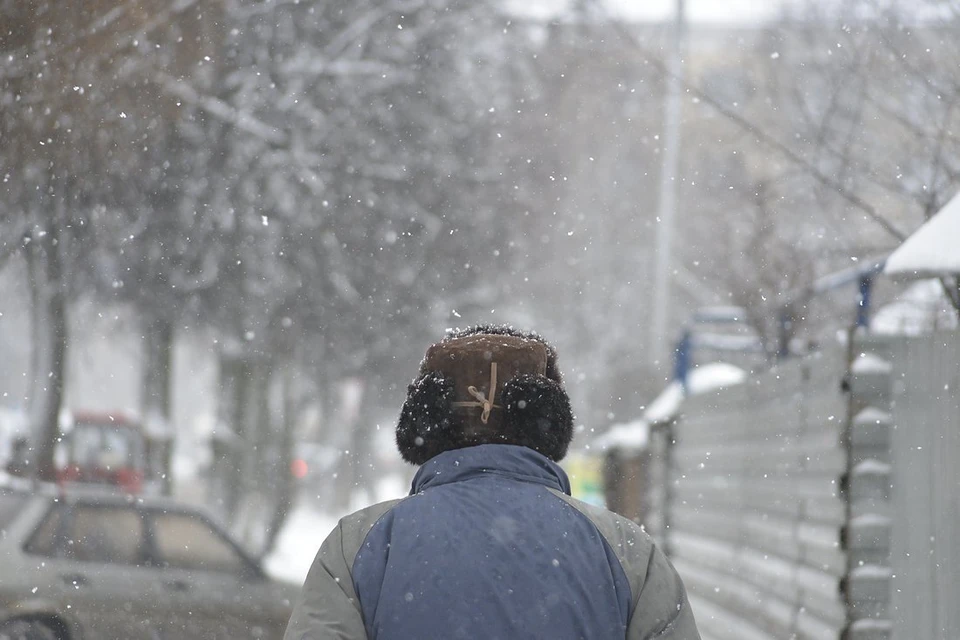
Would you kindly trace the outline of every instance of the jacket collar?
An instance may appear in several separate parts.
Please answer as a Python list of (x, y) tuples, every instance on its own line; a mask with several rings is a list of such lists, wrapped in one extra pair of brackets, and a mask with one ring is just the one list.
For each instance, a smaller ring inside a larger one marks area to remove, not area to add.
[(475, 478), (488, 474), (511, 478), (518, 481), (544, 485), (570, 495), (571, 491), (568, 477), (561, 467), (543, 455), (527, 447), (503, 444), (487, 444), (442, 452), (421, 466), (413, 479), (411, 496), (428, 488)]

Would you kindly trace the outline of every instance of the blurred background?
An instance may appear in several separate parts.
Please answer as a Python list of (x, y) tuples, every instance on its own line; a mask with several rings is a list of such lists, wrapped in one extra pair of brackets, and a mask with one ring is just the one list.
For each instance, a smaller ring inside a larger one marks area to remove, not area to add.
[[(545, 0), (486, 2), (459, 0), (176, 0), (171, 3), (0, 1), (0, 460), (23, 458), (25, 474), (55, 481), (78, 460), (79, 424), (127, 425), (138, 434), (128, 445), (140, 489), (208, 505), (249, 547), (291, 580), (301, 580), (316, 548), (341, 514), (405, 492), (414, 469), (403, 465), (392, 442), (396, 416), (425, 349), (449, 328), (496, 321), (539, 332), (556, 345), (577, 418), (577, 435), (568, 467), (581, 496), (601, 504), (641, 477), (624, 465), (653, 441), (649, 425), (673, 422), (693, 388), (708, 390), (764, 379), (782, 363), (834, 349), (847, 355), (831, 384), (838, 394), (852, 359), (852, 326), (871, 336), (956, 335), (960, 296), (950, 250), (921, 247), (934, 260), (927, 271), (910, 265), (911, 280), (883, 275), (889, 253), (946, 206), (960, 183), (960, 3), (951, 1), (811, 0), (768, 2)], [(619, 509), (641, 520), (650, 508), (635, 501)], [(644, 479), (662, 490), (676, 481)]]

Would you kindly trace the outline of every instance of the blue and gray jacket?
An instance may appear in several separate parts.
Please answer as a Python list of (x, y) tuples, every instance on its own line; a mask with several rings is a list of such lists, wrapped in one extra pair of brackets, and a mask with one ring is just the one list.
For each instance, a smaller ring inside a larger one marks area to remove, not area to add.
[(416, 473), (410, 497), (373, 506), (343, 518), (320, 548), (288, 626), (285, 640), (397, 640), (474, 638), (506, 640), (532, 638), (604, 640), (609, 639), (642, 639), (699, 640), (698, 634), (683, 585), (665, 556), (636, 524), (606, 510), (572, 499), (566, 474), (559, 466), (530, 448), (491, 444), (449, 451), (432, 458)]

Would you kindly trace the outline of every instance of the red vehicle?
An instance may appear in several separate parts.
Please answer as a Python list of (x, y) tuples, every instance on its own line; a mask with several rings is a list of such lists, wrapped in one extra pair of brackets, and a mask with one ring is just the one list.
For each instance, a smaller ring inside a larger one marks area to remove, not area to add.
[(147, 468), (146, 439), (141, 427), (138, 423), (122, 415), (111, 414), (78, 413), (73, 415), (72, 426), (66, 429), (57, 454), (57, 482), (61, 484), (76, 483), (109, 487), (131, 494), (138, 494), (142, 492)]

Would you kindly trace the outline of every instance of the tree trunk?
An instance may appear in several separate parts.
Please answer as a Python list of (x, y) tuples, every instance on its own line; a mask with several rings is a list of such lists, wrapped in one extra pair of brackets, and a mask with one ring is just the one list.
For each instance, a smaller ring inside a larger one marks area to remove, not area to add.
[(269, 524), (264, 552), (269, 552), (274, 546), (293, 504), (295, 485), (291, 470), (291, 465), (293, 458), (294, 436), (297, 420), (297, 402), (294, 392), (294, 366), (288, 363), (283, 370), (281, 385), (282, 412), (277, 439), (277, 463), (273, 473), (274, 480), (273, 511)]
[(365, 399), (365, 380), (359, 377), (343, 379), (339, 385), (338, 407), (334, 417), (336, 421), (331, 433), (342, 432), (344, 435), (333, 440), (341, 450), (336, 467), (337, 473), (334, 483), (336, 488), (332, 502), (339, 511), (351, 507), (351, 501), (363, 474), (360, 467), (365, 463), (359, 452), (367, 447), (366, 439), (371, 435), (365, 430), (363, 423), (368, 416), (363, 408)]
[(160, 482), (163, 494), (168, 495), (172, 492), (172, 454), (175, 441), (175, 432), (172, 422), (172, 394), (171, 379), (174, 333), (173, 323), (167, 318), (153, 316), (145, 319), (143, 330), (143, 355), (141, 385), (141, 409), (145, 427), (150, 439), (148, 472), (152, 480)]
[(241, 486), (244, 494), (250, 494), (262, 487), (266, 477), (262, 460), (265, 452), (264, 433), (270, 427), (262, 421), (269, 420), (269, 412), (267, 406), (267, 387), (269, 383), (269, 372), (264, 362), (254, 357), (247, 357), (244, 361), (245, 383), (246, 390), (241, 400), (241, 412), (239, 416), (239, 447), (237, 465), (241, 470)]
[(211, 472), (211, 503), (225, 516), (235, 513), (241, 493), (242, 470), (238, 464), (237, 453), (241, 441), (243, 400), (246, 392), (248, 376), (244, 359), (237, 354), (221, 352), (219, 359), (219, 393), (217, 426), (212, 441), (213, 456)]
[[(25, 243), (26, 275), (30, 301), (30, 350), (29, 371), (27, 385), (27, 414), (35, 434), (42, 419), (41, 403), (45, 396), (41, 373), (49, 346), (46, 342), (46, 334), (43, 328), (47, 322), (44, 311), (44, 299), (42, 294), (46, 280), (39, 242), (31, 236)], [(37, 436), (32, 439), (38, 441)]]
[(246, 391), (242, 399), (242, 411), (238, 417), (240, 426), (235, 466), (241, 472), (237, 482), (240, 489), (239, 506), (234, 512), (231, 524), (234, 532), (247, 549), (255, 555), (263, 555), (269, 542), (273, 510), (272, 505), (276, 495), (276, 447), (269, 393), (272, 379), (272, 361), (267, 358), (251, 356), (244, 360)]
[(372, 387), (371, 380), (365, 379), (364, 389), (365, 393), (360, 406), (359, 417), (354, 427), (353, 434), (352, 452), (354, 456), (353, 464), (351, 465), (353, 490), (357, 492), (364, 492), (368, 494), (367, 502), (371, 504), (376, 501), (376, 489), (373, 485), (373, 480), (376, 476), (373, 464), (374, 440), (376, 436), (376, 417), (375, 408), (369, 400), (369, 391)]
[(39, 297), (46, 322), (41, 323), (40, 334), (48, 347), (45, 367), (38, 372), (45, 381), (41, 404), (36, 415), (39, 421), (35, 426), (36, 478), (46, 481), (54, 481), (56, 477), (54, 454), (60, 436), (59, 417), (63, 395), (65, 364), (68, 340), (67, 315), (62, 268), (59, 230), (55, 222), (48, 226), (39, 247), (32, 249), (38, 251), (43, 273), (35, 273), (34, 284), (41, 287)]

